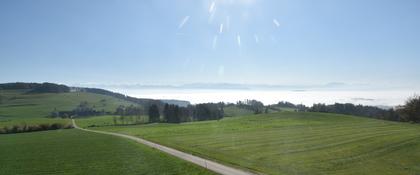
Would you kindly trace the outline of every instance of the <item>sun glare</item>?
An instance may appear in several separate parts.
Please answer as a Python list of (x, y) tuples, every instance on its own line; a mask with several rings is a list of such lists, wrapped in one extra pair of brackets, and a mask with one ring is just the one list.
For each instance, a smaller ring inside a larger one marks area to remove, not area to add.
[[(261, 40), (260, 38), (266, 37), (268, 38), (273, 36), (265, 36), (257, 30), (254, 34), (249, 35), (249, 36), (242, 34), (241, 28), (244, 28), (242, 23), (253, 23), (252, 18), (253, 14), (248, 9), (257, 5), (257, 0), (210, 0), (205, 2), (206, 6), (206, 10), (202, 10), (208, 17), (208, 28), (214, 32), (208, 37), (212, 49), (216, 49), (218, 44), (218, 40), (224, 37), (230, 37), (231, 44), (238, 45), (240, 48), (243, 42), (240, 38), (244, 38), (248, 41), (252, 41), (256, 44), (260, 44)], [(273, 26), (273, 28), (281, 28), (281, 22), (277, 18), (273, 17), (266, 17), (273, 20), (272, 21), (268, 20), (266, 26), (260, 26), (262, 27)], [(183, 30), (184, 26), (189, 22), (190, 18), (191, 17), (187, 14), (182, 18), (178, 24), (178, 30)], [(225, 42), (230, 40), (224, 40)]]

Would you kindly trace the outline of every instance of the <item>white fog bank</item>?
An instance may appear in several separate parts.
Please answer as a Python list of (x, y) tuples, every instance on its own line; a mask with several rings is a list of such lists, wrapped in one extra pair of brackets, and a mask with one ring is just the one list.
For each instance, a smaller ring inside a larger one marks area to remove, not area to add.
[(111, 90), (131, 96), (140, 98), (163, 99), (168, 99), (187, 100), (194, 104), (210, 102), (229, 102), (234, 103), (239, 100), (250, 99), (255, 99), (261, 101), (265, 104), (273, 104), (282, 101), (288, 101), (297, 104), (302, 104), (310, 106), (315, 103), (322, 103), (331, 104), (336, 102), (341, 103), (348, 103), (368, 105), (379, 106), (394, 106), (403, 104), (406, 99), (420, 91), (408, 90), (387, 90), (375, 91), (371, 90), (367, 91), (342, 91), (344, 90), (336, 91), (298, 91), (276, 90), (226, 90), (176, 89), (113, 89)]

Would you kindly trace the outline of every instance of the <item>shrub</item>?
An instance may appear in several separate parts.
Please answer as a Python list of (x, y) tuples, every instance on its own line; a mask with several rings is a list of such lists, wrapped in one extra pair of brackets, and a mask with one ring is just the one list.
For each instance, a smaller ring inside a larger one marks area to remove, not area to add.
[(62, 129), (70, 129), (74, 128), (72, 124), (69, 124), (65, 125), (66, 126)]
[(63, 128), (64, 125), (60, 123), (53, 123), (55, 124), (51, 124), (49, 127), (49, 129), (54, 130), (58, 129)]
[(27, 133), (28, 132), (32, 132), (39, 131), (42, 129), (37, 125), (31, 125), (29, 126), (28, 127)]
[(13, 125), (11, 129), (12, 134), (13, 133), (17, 133), (21, 132), (21, 130), (19, 126), (17, 125)]
[(51, 124), (47, 124), (43, 123), (45, 124), (31, 125), (25, 125), (27, 124), (20, 125), (16, 125), (9, 127), (6, 126), (2, 128), (0, 128), (0, 134), (23, 133), (21, 132), (32, 132), (50, 130), (65, 129), (69, 129), (74, 127), (70, 124), (55, 123)]

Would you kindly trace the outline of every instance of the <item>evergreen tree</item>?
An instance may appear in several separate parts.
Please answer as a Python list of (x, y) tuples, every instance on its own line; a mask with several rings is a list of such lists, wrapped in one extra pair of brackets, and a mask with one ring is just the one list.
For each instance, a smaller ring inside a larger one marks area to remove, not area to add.
[(159, 110), (157, 105), (154, 104), (150, 106), (148, 112), (149, 118), (149, 122), (154, 123), (159, 121), (160, 115)]

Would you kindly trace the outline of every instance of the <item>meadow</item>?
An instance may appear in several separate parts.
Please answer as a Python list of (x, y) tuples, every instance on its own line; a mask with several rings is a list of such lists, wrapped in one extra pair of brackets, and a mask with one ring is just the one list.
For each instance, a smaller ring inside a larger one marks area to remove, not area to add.
[(12, 134), (0, 135), (0, 174), (21, 174), (25, 175), (48, 174), (148, 174), (154, 174), (158, 175), (165, 174), (214, 174), (202, 168), (160, 152), (148, 147), (126, 139), (100, 134), (90, 133), (74, 129), (58, 130), (16, 134)]
[(130, 126), (103, 127), (94, 129), (123, 133), (143, 138), (168, 146), (223, 163), (266, 174), (391, 174), (420, 174), (420, 126), (415, 124), (392, 122), (353, 116), (320, 113), (281, 112), (277, 113), (225, 118), (219, 121), (211, 121), (174, 124), (161, 124)]

